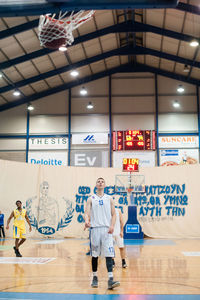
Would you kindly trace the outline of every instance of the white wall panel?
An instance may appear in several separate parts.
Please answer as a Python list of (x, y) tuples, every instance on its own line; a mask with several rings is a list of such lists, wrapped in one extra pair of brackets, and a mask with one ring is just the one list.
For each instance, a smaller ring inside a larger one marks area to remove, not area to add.
[(154, 78), (154, 74), (146, 72), (142, 73), (144, 72), (140, 72), (138, 73), (117, 73), (112, 75), (112, 79), (115, 79), (121, 77), (119, 78), (123, 78), (126, 79), (127, 77), (136, 78), (141, 78), (142, 81), (142, 78)]
[(48, 116), (42, 115), (40, 116), (32, 116), (30, 119), (30, 134), (57, 134), (64, 133), (64, 134), (68, 132), (68, 117), (66, 116)]
[[(178, 95), (174, 96), (159, 96), (159, 111), (160, 113), (167, 112), (180, 112), (184, 113), (185, 112), (189, 112), (193, 113), (197, 112), (197, 103), (196, 96), (191, 96)], [(176, 100), (180, 105), (180, 107), (176, 108), (173, 107), (173, 104)]]
[(0, 150), (0, 159), (3, 160), (8, 160), (12, 161), (25, 162), (26, 160), (26, 153), (23, 151), (14, 152), (16, 151), (5, 152), (1, 152)]
[(126, 94), (130, 95), (139, 94), (145, 95), (143, 94), (150, 94), (154, 93), (155, 89), (154, 79), (152, 78), (145, 78), (141, 79), (137, 78), (133, 78), (129, 79), (128, 78), (124, 79), (116, 79), (112, 80), (112, 90), (113, 96), (117, 94), (120, 95)]
[(108, 77), (107, 77), (87, 83), (76, 87), (72, 89), (72, 96), (79, 95), (80, 95), (80, 90), (83, 85), (86, 89), (87, 89), (89, 94), (94, 95), (101, 95), (107, 93), (108, 93)]
[(135, 130), (154, 130), (155, 128), (155, 126), (154, 115), (115, 115), (112, 117), (113, 121), (113, 130), (128, 130), (126, 129)]
[(32, 103), (34, 107), (35, 108), (33, 112), (31, 112), (31, 115), (38, 114), (42, 115), (55, 114), (68, 114), (68, 90), (57, 93), (43, 98)]
[[(86, 95), (86, 97), (72, 98), (72, 114), (98, 114), (105, 113), (105, 114), (109, 112), (108, 96), (95, 98), (96, 97), (90, 97), (89, 99)], [(87, 106), (90, 101), (93, 105), (94, 106), (93, 109), (87, 109)]]
[(19, 107), (0, 112), (0, 133), (3, 134), (22, 134), (26, 132), (26, 106), (19, 106)]
[(185, 83), (172, 79), (161, 76), (158, 76), (158, 93), (167, 93), (165, 94), (173, 93), (177, 93), (178, 96), (177, 89), (178, 85), (180, 85), (184, 86), (185, 90), (184, 94), (185, 93), (195, 93), (196, 89), (195, 85), (193, 85), (183, 82)]
[(71, 131), (74, 132), (109, 132), (109, 118), (108, 116), (94, 115), (89, 115), (87, 116), (72, 116), (72, 120)]
[(112, 112), (115, 113), (145, 113), (145, 112), (149, 113), (153, 113), (155, 110), (155, 97), (112, 97)]
[(26, 150), (26, 139), (0, 139), (0, 150)]
[(162, 114), (164, 115), (159, 115), (158, 122), (159, 133), (160, 132), (181, 132), (194, 132), (198, 131), (198, 119), (196, 114)]
[[(154, 167), (155, 165), (155, 151), (114, 151), (113, 154), (113, 167), (120, 168), (122, 169), (123, 163), (123, 158), (135, 158), (139, 159), (139, 168), (142, 167)], [(129, 173), (124, 173), (125, 175)], [(136, 173), (135, 173), (136, 175), (138, 174)]]

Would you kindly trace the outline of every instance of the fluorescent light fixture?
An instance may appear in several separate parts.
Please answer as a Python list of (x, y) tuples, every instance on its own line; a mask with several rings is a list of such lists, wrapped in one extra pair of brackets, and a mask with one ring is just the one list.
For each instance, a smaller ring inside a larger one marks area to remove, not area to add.
[(199, 42), (197, 40), (193, 40), (190, 42), (190, 46), (195, 47), (199, 46)]
[(14, 96), (19, 96), (21, 93), (17, 90), (16, 89), (13, 93)]
[(191, 70), (190, 69), (186, 63), (184, 66), (183, 72), (187, 73)]
[(63, 52), (67, 50), (67, 47), (65, 46), (60, 46), (59, 49), (59, 51)]
[(85, 87), (82, 87), (80, 91), (81, 96), (82, 95), (86, 95), (87, 93), (87, 89), (86, 91)]
[(182, 93), (183, 93), (185, 89), (184, 88), (182, 85), (179, 85), (177, 89), (177, 92)]
[(4, 77), (3, 76), (0, 72), (0, 78)]
[(92, 103), (90, 101), (87, 106), (88, 109), (92, 109), (94, 107)]
[(32, 104), (28, 104), (27, 109), (30, 111), (34, 110), (34, 108)]
[(176, 100), (177, 101), (174, 101), (173, 105), (175, 108), (179, 108), (180, 107), (180, 103)]
[(79, 74), (79, 72), (75, 70), (74, 70), (70, 72), (70, 75), (74, 77), (77, 77)]

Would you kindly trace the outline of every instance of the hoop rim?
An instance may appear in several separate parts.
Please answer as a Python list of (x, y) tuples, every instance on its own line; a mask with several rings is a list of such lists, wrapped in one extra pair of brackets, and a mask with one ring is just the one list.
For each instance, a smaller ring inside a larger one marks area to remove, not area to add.
[[(140, 185), (135, 185), (131, 187), (117, 186), (115, 184), (115, 192), (118, 193), (123, 194), (130, 193), (141, 194), (145, 193), (145, 185), (143, 184), (138, 184)], [(135, 189), (136, 186), (141, 188), (138, 189)]]
[[(60, 23), (60, 25), (67, 24), (69, 25), (72, 21), (69, 20), (63, 21), (59, 19), (57, 19), (48, 15), (45, 15), (45, 18), (50, 20), (52, 22), (56, 23)], [(92, 17), (90, 15), (89, 17), (85, 17), (85, 18), (78, 21), (77, 24), (79, 24), (86, 21)], [(73, 21), (73, 16), (72, 19)]]
[(52, 22), (56, 23), (56, 22), (61, 24), (61, 25), (65, 23), (64, 21), (54, 18), (50, 17), (49, 15), (45, 15), (45, 18), (50, 20)]

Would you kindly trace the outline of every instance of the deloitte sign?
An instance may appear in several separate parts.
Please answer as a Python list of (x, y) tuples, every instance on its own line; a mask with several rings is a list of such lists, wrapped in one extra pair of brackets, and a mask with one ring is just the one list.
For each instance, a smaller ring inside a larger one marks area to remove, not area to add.
[(59, 151), (55, 152), (51, 151), (45, 152), (37, 151), (29, 151), (28, 158), (28, 162), (35, 165), (41, 165), (56, 166), (67, 165), (67, 151)]
[(30, 161), (31, 164), (35, 164), (48, 165), (62, 165), (62, 160), (52, 159), (42, 159), (38, 160), (31, 158)]

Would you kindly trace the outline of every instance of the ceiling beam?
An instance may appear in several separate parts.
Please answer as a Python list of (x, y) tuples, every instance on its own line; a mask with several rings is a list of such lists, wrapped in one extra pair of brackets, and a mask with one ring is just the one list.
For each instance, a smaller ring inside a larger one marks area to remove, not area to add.
[(174, 8), (178, 5), (178, 0), (122, 0), (94, 0), (96, 1), (87, 0), (59, 1), (36, 1), (28, 3), (28, 1), (22, 0), (20, 4), (16, 4), (16, 1), (9, 0), (8, 2), (2, 1), (0, 4), (0, 17), (6, 17), (29, 16), (38, 16), (42, 14), (53, 13), (58, 13), (61, 11), (66, 11), (89, 10), (96, 9), (94, 10), (111, 9), (137, 9), (141, 8), (144, 9), (167, 8)]
[(38, 81), (46, 79), (69, 71), (75, 69), (88, 65), (107, 58), (115, 56), (134, 55), (149, 55), (180, 63), (184, 65), (186, 64), (193, 67), (200, 68), (200, 62), (198, 62), (188, 59), (156, 50), (139, 46), (133, 47), (127, 46), (108, 51), (103, 53), (83, 60), (76, 63), (72, 64), (49, 71), (29, 78), (24, 80), (19, 81), (11, 85), (7, 85), (0, 88), (0, 94), (7, 92), (16, 88), (18, 89), (29, 84), (32, 84)]
[(98, 61), (108, 58), (112, 56), (120, 55), (123, 50), (124, 49), (119, 48), (104, 53), (99, 55), (94, 56), (83, 60), (73, 64), (70, 64), (66, 66), (58, 68), (35, 76), (27, 79), (16, 82), (14, 88), (13, 85), (8, 85), (1, 88), (0, 89), (0, 94), (14, 89), (15, 88), (19, 88), (29, 84), (35, 83), (35, 82), (46, 79), (53, 76), (67, 72), (74, 69), (78, 69), (79, 68)]
[[(176, 39), (189, 42), (193, 39), (198, 38), (198, 37), (188, 35), (158, 27), (154, 26), (150, 24), (146, 24), (138, 22), (133, 22), (129, 19), (128, 21), (110, 26), (85, 35), (83, 35), (83, 40), (85, 36), (89, 36), (92, 35), (94, 39), (95, 37), (95, 32), (97, 35), (102, 33), (103, 35), (111, 33), (126, 32), (150, 32), (170, 37)], [(37, 19), (32, 21), (4, 30), (0, 31), (0, 39), (2, 39), (6, 38), (15, 34), (18, 34), (27, 30), (30, 30), (38, 26), (39, 20), (40, 19)], [(72, 46), (76, 43), (74, 42)]]
[[(86, 34), (76, 38), (72, 46), (75, 45), (103, 36), (111, 33), (122, 32), (129, 30), (127, 25), (125, 22), (120, 24), (110, 26), (103, 29), (97, 30), (93, 32)], [(59, 50), (55, 50), (44, 48), (41, 49), (33, 52), (13, 59), (0, 63), (0, 70), (2, 70), (13, 66), (30, 60), (36, 58), (40, 57), (44, 55), (46, 55)], [(39, 39), (38, 42), (39, 44)]]
[(179, 2), (176, 8), (179, 10), (186, 12), (188, 12), (194, 14), (200, 15), (200, 9), (199, 4), (195, 6), (195, 5), (188, 4), (181, 2)]
[[(38, 26), (39, 20), (40, 19), (35, 19), (37, 20), (33, 20), (16, 26), (11, 27), (5, 30), (2, 30), (0, 33), (0, 39), (3, 39), (25, 31), (30, 30)], [(0, 7), (1, 9), (1, 5)]]
[(0, 106), (0, 111), (4, 111), (20, 105), (35, 101), (56, 93), (90, 82), (99, 79), (109, 76), (116, 73), (140, 72), (148, 72), (160, 75), (165, 77), (192, 84), (196, 86), (200, 86), (200, 80), (195, 79), (191, 78), (188, 79), (186, 76), (181, 75), (146, 65), (136, 63), (138, 64), (127, 64), (116, 67), (111, 69), (88, 76), (81, 79), (64, 84), (42, 92), (37, 93), (27, 97), (24, 97), (19, 100), (7, 103)]
[[(169, 30), (160, 28), (149, 24), (145, 24), (137, 22), (133, 24), (131, 21), (127, 21), (119, 24), (110, 26), (84, 35), (76, 38), (72, 46), (81, 43), (109, 34), (113, 33), (124, 32), (152, 32), (156, 34), (167, 36), (176, 39), (184, 41), (189, 42), (195, 38), (195, 37), (189, 35), (183, 34)], [(13, 66), (30, 60), (36, 58), (43, 56), (59, 50), (53, 50), (45, 48), (43, 48), (34, 52), (0, 63), (0, 70), (2, 70)], [(1, 37), (1, 32), (0, 35)]]
[[(3, 111), (24, 104), (35, 101), (37, 100), (48, 96), (77, 86), (99, 79), (103, 78), (110, 75), (117, 73), (121, 71), (125, 72), (130, 69), (130, 67), (127, 63), (127, 65), (124, 65), (113, 68), (108, 70), (85, 77), (81, 79), (70, 82), (51, 89), (46, 90), (27, 97), (24, 97), (19, 100), (4, 104), (0, 106), (0, 111)], [(139, 68), (138, 67), (137, 72), (139, 72)]]

